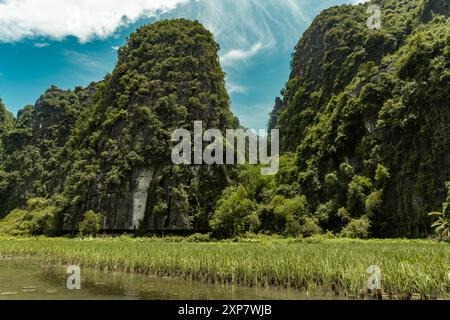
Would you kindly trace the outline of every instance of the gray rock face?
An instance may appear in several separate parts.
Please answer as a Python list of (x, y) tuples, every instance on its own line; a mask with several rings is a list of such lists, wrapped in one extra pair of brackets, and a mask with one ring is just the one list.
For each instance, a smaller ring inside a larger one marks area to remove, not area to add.
[(450, 1), (448, 0), (429, 0), (425, 5), (425, 7), (423, 13), (423, 20), (426, 21), (430, 21), (433, 17), (433, 15), (438, 15), (449, 16), (450, 14)]
[(203, 230), (208, 228), (208, 216), (213, 212), (215, 202), (227, 184), (227, 170), (219, 166), (215, 167), (213, 176), (203, 169), (196, 171), (190, 166), (178, 166), (173, 164), (171, 157), (172, 146), (171, 135), (174, 130), (182, 128), (193, 133), (195, 121), (203, 121), (208, 128), (229, 129), (235, 122), (229, 107), (229, 98), (225, 88), (224, 76), (217, 54), (219, 48), (210, 32), (197, 22), (180, 19), (171, 21), (162, 21), (140, 28), (130, 36), (127, 45), (120, 49), (117, 64), (110, 77), (106, 79), (97, 95), (97, 99), (83, 116), (87, 119), (86, 123), (80, 121), (67, 146), (69, 160), (61, 179), (66, 182), (63, 190), (65, 203), (73, 206), (66, 218), (66, 227), (75, 232), (86, 211), (92, 210), (103, 215), (103, 229), (114, 230)]
[[(62, 90), (52, 86), (38, 99), (34, 106), (30, 105), (26, 106), (18, 112), (18, 117), (14, 121), (12, 115), (8, 112), (4, 113), (8, 129), (2, 136), (2, 104), (0, 100), (0, 186), (4, 186), (0, 190), (0, 218), (16, 208), (25, 206), (28, 198), (36, 197), (49, 198), (63, 181), (59, 179), (58, 171), (64, 166), (56, 163), (58, 156), (64, 147), (78, 118), (85, 108), (90, 105), (97, 89), (97, 83), (92, 83), (86, 88), (77, 88), (73, 90)], [(9, 179), (5, 175), (1, 176), (2, 169), (9, 174)]]
[(151, 184), (158, 172), (154, 166), (149, 168), (135, 168), (128, 182), (119, 189), (102, 193), (97, 186), (96, 190), (91, 192), (89, 198), (83, 204), (82, 208), (78, 207), (74, 207), (69, 210), (77, 219), (65, 224), (63, 230), (67, 231), (72, 230), (76, 230), (79, 222), (82, 218), (81, 213), (90, 210), (101, 212), (103, 217), (102, 225), (102, 229), (107, 230), (137, 230), (141, 227), (149, 207), (148, 200)]
[[(77, 232), (86, 212), (91, 210), (102, 215), (102, 229), (112, 231), (186, 229), (205, 230), (208, 226), (208, 217), (214, 209), (215, 202), (229, 182), (227, 169), (217, 166), (210, 175), (206, 170), (195, 171), (189, 166), (175, 166), (171, 160), (171, 133), (180, 127), (193, 132), (194, 121), (202, 120), (211, 128), (227, 129), (239, 123), (231, 112), (222, 69), (218, 58), (219, 47), (215, 42), (212, 34), (196, 21), (177, 19), (172, 21), (161, 21), (140, 28), (130, 36), (126, 45), (121, 48), (116, 67), (104, 80), (87, 88), (78, 88), (72, 91), (65, 91), (52, 87), (38, 101), (35, 106), (24, 108), (18, 118), (16, 129), (8, 138), (11, 155), (4, 173), (15, 173), (7, 184), (0, 180), (0, 217), (18, 207), (25, 207), (27, 198), (38, 197), (56, 200), (58, 209), (56, 232), (65, 231)], [(21, 157), (30, 161), (20, 161), (28, 166), (16, 164)], [(0, 179), (5, 176), (0, 170)]]
[(147, 169), (145, 168), (138, 171), (138, 176), (132, 193), (133, 203), (131, 227), (133, 229), (138, 229), (143, 220), (144, 220), (147, 203), (147, 198), (149, 194), (149, 188), (154, 176), (154, 168)]

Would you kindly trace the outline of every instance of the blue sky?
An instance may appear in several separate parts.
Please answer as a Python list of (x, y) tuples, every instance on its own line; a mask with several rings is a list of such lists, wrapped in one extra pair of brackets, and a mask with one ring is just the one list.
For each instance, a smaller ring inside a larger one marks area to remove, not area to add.
[(320, 11), (333, 5), (361, 2), (357, 0), (130, 0), (0, 0), (0, 96), (11, 112), (15, 113), (27, 104), (33, 104), (42, 93), (52, 84), (65, 89), (72, 89), (77, 86), (86, 86), (89, 82), (99, 80), (113, 70), (117, 57), (117, 48), (124, 44), (127, 36), (139, 26), (161, 19), (176, 18), (180, 17), (198, 20), (214, 33), (216, 40), (221, 46), (220, 56), (232, 102), (232, 110), (247, 128), (264, 129), (276, 97), (288, 79), (291, 55), (300, 36)]

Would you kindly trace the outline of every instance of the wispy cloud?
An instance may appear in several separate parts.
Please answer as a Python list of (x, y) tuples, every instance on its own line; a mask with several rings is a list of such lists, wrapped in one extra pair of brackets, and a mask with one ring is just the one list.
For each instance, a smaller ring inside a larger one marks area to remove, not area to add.
[(92, 74), (99, 74), (103, 75), (112, 70), (112, 66), (104, 61), (109, 61), (99, 54), (95, 54), (83, 53), (77, 51), (71, 50), (65, 50), (63, 53), (68, 63), (74, 65), (78, 70), (82, 70), (83, 73)]
[(237, 105), (233, 106), (233, 111), (239, 118), (242, 124), (249, 128), (258, 129), (265, 129), (265, 125), (261, 125), (267, 123), (267, 116), (273, 107), (270, 103), (253, 103), (255, 104), (243, 105)]
[(33, 46), (38, 48), (42, 48), (47, 47), (51, 44), (43, 42), (36, 42), (38, 43), (34, 43)]
[(220, 57), (221, 64), (225, 67), (231, 67), (236, 65), (236, 63), (242, 62), (246, 62), (250, 59), (256, 55), (264, 48), (263, 44), (259, 42), (255, 44), (248, 49), (247, 50), (237, 49), (233, 49), (227, 52)]
[(247, 93), (248, 88), (246, 87), (231, 81), (227, 81), (227, 83), (226, 85), (228, 93), (232, 94), (235, 93)]
[(301, 28), (311, 22), (311, 17), (307, 16), (308, 9), (312, 0), (240, 0), (238, 4), (235, 0), (198, 0), (183, 4), (169, 14), (170, 16), (183, 17), (197, 19), (213, 32), (225, 53), (231, 52), (231, 56), (236, 54), (245, 57), (244, 51), (255, 54), (255, 48), (259, 51), (277, 46), (283, 48), (291, 48), (293, 42), (297, 42)]
[(180, 4), (190, 0), (94, 0), (3, 0), (0, 4), (0, 42), (14, 42), (25, 38), (44, 37), (55, 39), (61, 39), (67, 36), (77, 37), (82, 42), (86, 42), (94, 38), (105, 38), (113, 34), (119, 27), (136, 21), (142, 17), (151, 17), (174, 9)]

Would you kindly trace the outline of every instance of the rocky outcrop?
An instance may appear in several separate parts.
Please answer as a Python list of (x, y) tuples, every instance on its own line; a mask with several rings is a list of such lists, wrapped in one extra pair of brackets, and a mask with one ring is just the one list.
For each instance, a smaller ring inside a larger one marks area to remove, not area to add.
[[(375, 237), (422, 236), (429, 234), (431, 222), (427, 216), (428, 212), (438, 210), (445, 197), (445, 182), (450, 180), (450, 142), (450, 113), (448, 101), (450, 67), (449, 62), (448, 1), (432, 0), (399, 1), (381, 0), (382, 26), (381, 30), (370, 30), (367, 25), (367, 4), (331, 8), (319, 15), (298, 43), (292, 62), (291, 76), (283, 92), (283, 111), (279, 113), (276, 127), (281, 129), (281, 148), (285, 151), (294, 151), (297, 157), (297, 168), (285, 184), (299, 184), (297, 192), (306, 195), (312, 210), (322, 215), (325, 207), (328, 211), (322, 228), (338, 232), (344, 223), (338, 214), (339, 208), (345, 208), (352, 219), (368, 216), (372, 224), (371, 232)], [(437, 18), (431, 21), (431, 13)]]
[(68, 140), (73, 128), (80, 117), (84, 108), (89, 105), (96, 90), (96, 84), (92, 83), (88, 88), (78, 88), (73, 91), (69, 90), (61, 90), (54, 86), (47, 90), (38, 100), (34, 106), (29, 105), (19, 111), (15, 123), (10, 122), (9, 129), (3, 136), (3, 147), (4, 151), (3, 162), (4, 175), (1, 183), (4, 187), (0, 189), (0, 218), (12, 210), (25, 205), (28, 198), (35, 197), (51, 197), (58, 186), (62, 181), (58, 179), (57, 173), (60, 169), (58, 158)]
[[(117, 230), (208, 229), (208, 216), (213, 210), (216, 199), (228, 183), (230, 174), (225, 167), (190, 167), (173, 165), (171, 159), (171, 133), (175, 129), (193, 130), (194, 121), (202, 120), (205, 127), (223, 129), (239, 125), (229, 110), (229, 98), (225, 90), (224, 77), (217, 54), (219, 48), (210, 32), (197, 22), (180, 19), (158, 22), (141, 28), (131, 34), (126, 45), (119, 50), (118, 62), (112, 73), (101, 82), (92, 84), (88, 87), (65, 91), (52, 86), (36, 103), (21, 110), (15, 123), (2, 138), (2, 159), (0, 170), (0, 216), (25, 205), (28, 199), (34, 197), (51, 198), (58, 208), (58, 230), (76, 231), (86, 211), (93, 210), (102, 214), (102, 225), (104, 229)], [(0, 132), (4, 133), (5, 113), (0, 103)]]
[(9, 129), (13, 127), (14, 119), (13, 115), (9, 112), (6, 109), (6, 108), (1, 99), (0, 100), (0, 136), (6, 133)]
[(66, 169), (62, 173), (63, 187), (59, 192), (66, 198), (67, 213), (63, 228), (75, 230), (84, 213), (90, 209), (103, 214), (103, 228), (116, 230), (179, 229), (206, 229), (208, 225), (208, 216), (213, 210), (215, 201), (227, 183), (228, 169), (219, 166), (212, 169), (201, 166), (197, 168), (173, 165), (171, 159), (171, 135), (174, 129), (182, 128), (193, 131), (194, 121), (202, 120), (205, 127), (223, 129), (232, 127), (234, 119), (229, 109), (229, 98), (225, 90), (224, 77), (217, 54), (218, 46), (214, 41), (212, 34), (199, 23), (181, 19), (160, 22), (142, 27), (131, 35), (126, 45), (120, 49), (118, 63), (111, 75), (106, 78), (96, 100), (86, 113), (86, 121), (80, 123), (74, 131), (60, 160), (68, 159)]
[(448, 0), (427, 0), (429, 1), (425, 1), (422, 16), (423, 20), (426, 22), (430, 21), (433, 17), (434, 16), (450, 16), (450, 1)]

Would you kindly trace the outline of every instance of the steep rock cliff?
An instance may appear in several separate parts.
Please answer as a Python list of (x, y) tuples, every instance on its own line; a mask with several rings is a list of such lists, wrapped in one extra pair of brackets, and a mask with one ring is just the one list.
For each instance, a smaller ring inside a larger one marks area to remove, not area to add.
[(49, 197), (53, 195), (55, 188), (63, 181), (58, 181), (55, 174), (60, 166), (58, 156), (64, 147), (76, 122), (85, 107), (90, 104), (96, 89), (96, 84), (92, 84), (87, 88), (78, 88), (73, 91), (69, 90), (61, 90), (54, 86), (47, 90), (38, 100), (34, 106), (27, 106), (19, 111), (17, 119), (14, 124), (10, 123), (9, 128), (3, 135), (3, 147), (4, 151), (3, 162), (3, 172), (0, 191), (0, 217), (11, 210), (25, 205), (28, 197)]
[(426, 213), (439, 208), (445, 196), (445, 182), (450, 180), (450, 114), (448, 93), (450, 88), (450, 42), (448, 1), (434, 0), (397, 1), (384, 0), (375, 2), (380, 4), (382, 28), (378, 30), (369, 30), (367, 8), (369, 4), (337, 7), (324, 11), (304, 34), (297, 47), (292, 62), (292, 72), (276, 111), (277, 126), (281, 131), (283, 151), (296, 151), (297, 167), (288, 182), (299, 184), (297, 192), (306, 195), (312, 211), (322, 212), (326, 207), (328, 216), (323, 223), (323, 228), (337, 231), (342, 227), (343, 219), (338, 213), (347, 212), (353, 220), (367, 215), (372, 223), (372, 236), (422, 236), (428, 234), (430, 222)]
[(67, 159), (61, 178), (65, 187), (59, 191), (67, 201), (64, 228), (75, 229), (86, 210), (92, 209), (103, 214), (103, 228), (119, 230), (128, 229), (208, 229), (208, 215), (212, 212), (215, 200), (227, 184), (228, 174), (226, 166), (211, 167), (203, 166), (174, 166), (171, 160), (171, 135), (174, 129), (182, 128), (192, 131), (195, 120), (202, 120), (205, 128), (225, 129), (233, 125), (234, 119), (229, 108), (229, 98), (225, 90), (224, 77), (217, 54), (219, 48), (210, 32), (197, 22), (180, 19), (160, 22), (145, 26), (131, 34), (126, 45), (120, 49), (118, 62), (113, 72), (100, 87), (98, 97), (86, 113), (86, 119), (78, 122), (60, 159)]

